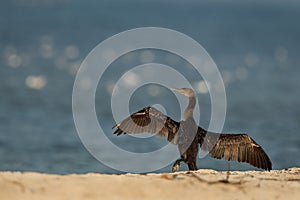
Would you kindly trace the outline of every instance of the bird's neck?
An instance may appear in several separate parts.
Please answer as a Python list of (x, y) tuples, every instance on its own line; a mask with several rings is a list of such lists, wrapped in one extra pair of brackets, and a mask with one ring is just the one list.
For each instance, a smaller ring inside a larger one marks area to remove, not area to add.
[(194, 97), (189, 97), (189, 102), (187, 107), (184, 113), (184, 119), (186, 120), (191, 117), (193, 117), (193, 113), (196, 103), (196, 98)]

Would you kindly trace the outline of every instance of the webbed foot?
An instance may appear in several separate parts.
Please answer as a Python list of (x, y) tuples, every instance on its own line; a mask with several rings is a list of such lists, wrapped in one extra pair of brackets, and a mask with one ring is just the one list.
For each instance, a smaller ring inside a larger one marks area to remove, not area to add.
[(172, 170), (172, 172), (175, 172), (179, 170), (180, 168), (180, 163), (182, 160), (183, 159), (178, 159), (178, 161), (177, 159), (173, 165)]

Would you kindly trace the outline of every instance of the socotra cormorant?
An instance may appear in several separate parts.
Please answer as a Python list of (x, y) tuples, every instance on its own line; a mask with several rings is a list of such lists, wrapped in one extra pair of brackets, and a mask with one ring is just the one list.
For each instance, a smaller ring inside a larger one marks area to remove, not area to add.
[(226, 134), (207, 131), (196, 124), (193, 116), (193, 112), (196, 104), (196, 96), (194, 92), (191, 88), (183, 88), (179, 89), (171, 88), (172, 90), (180, 93), (188, 97), (189, 101), (188, 105), (184, 113), (184, 120), (178, 122), (163, 114), (163, 113), (152, 107), (146, 107), (128, 117), (114, 126), (113, 129), (116, 128), (114, 134), (120, 135), (123, 134), (136, 134), (145, 132), (158, 135), (166, 139), (170, 142), (178, 146), (180, 157), (173, 165), (172, 170), (174, 172), (178, 170), (182, 161), (188, 165), (189, 170), (197, 170), (196, 161), (199, 146), (202, 151), (209, 152), (213, 158), (219, 159), (223, 158), (229, 161), (245, 162), (255, 167), (267, 170), (272, 170), (272, 165), (271, 161), (260, 145), (254, 141), (251, 137), (246, 134)]

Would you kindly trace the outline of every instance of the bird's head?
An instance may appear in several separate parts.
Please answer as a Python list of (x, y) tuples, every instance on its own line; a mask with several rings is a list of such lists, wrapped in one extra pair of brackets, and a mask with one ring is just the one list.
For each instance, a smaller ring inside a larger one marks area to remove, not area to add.
[(180, 93), (186, 96), (187, 97), (195, 97), (195, 92), (190, 88), (169, 88), (172, 90)]

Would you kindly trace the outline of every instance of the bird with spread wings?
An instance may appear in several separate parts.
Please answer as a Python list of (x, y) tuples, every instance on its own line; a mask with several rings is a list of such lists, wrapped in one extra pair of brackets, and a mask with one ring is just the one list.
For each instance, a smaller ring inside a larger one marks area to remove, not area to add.
[(193, 90), (189, 88), (182, 88), (180, 89), (170, 88), (188, 97), (189, 101), (188, 105), (184, 113), (184, 120), (179, 122), (175, 121), (158, 110), (152, 107), (146, 107), (134, 113), (117, 124), (112, 129), (116, 128), (114, 134), (120, 135), (123, 134), (136, 134), (145, 132), (158, 135), (166, 139), (170, 142), (178, 146), (180, 157), (173, 165), (172, 170), (174, 172), (178, 170), (182, 161), (188, 165), (189, 170), (197, 170), (196, 162), (198, 151), (200, 146), (201, 151), (209, 152), (213, 158), (220, 159), (224, 158), (229, 161), (245, 162), (255, 167), (267, 170), (272, 170), (272, 162), (261, 146), (246, 134), (228, 134), (209, 132), (197, 125), (193, 117), (193, 113), (196, 103), (196, 96)]

